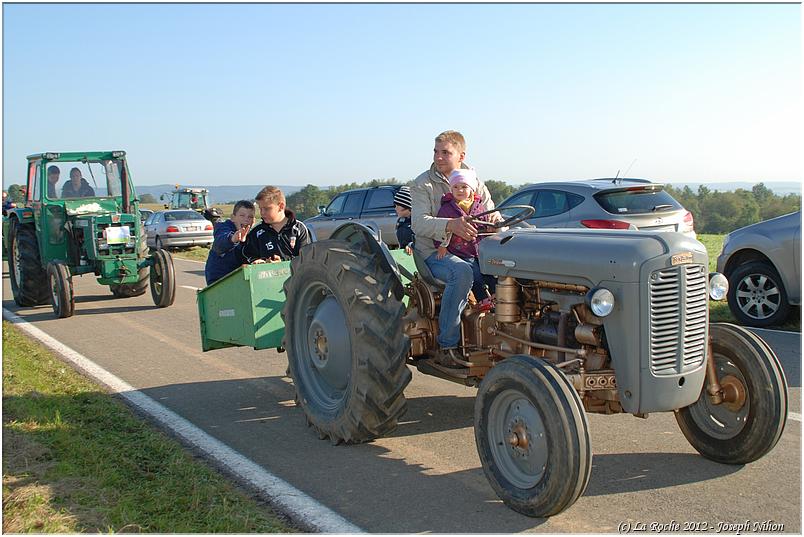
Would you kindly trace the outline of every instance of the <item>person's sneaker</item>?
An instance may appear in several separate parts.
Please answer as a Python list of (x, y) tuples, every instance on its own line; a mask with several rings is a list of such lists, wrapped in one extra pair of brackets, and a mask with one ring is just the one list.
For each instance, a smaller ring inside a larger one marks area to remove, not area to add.
[(491, 298), (486, 298), (479, 302), (474, 306), (475, 310), (483, 312), (487, 312), (492, 310), (494, 308), (494, 304)]

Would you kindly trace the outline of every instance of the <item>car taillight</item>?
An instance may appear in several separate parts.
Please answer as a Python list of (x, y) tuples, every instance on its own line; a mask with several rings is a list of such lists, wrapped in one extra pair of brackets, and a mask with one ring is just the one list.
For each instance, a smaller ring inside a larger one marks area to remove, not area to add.
[(626, 229), (630, 228), (630, 224), (627, 222), (613, 220), (593, 219), (581, 220), (582, 225), (588, 228), (609, 229)]
[(179, 231), (178, 227), (174, 226), (170, 225), (172, 226), (167, 226), (166, 231), (167, 232), (169, 233), (174, 232), (179, 232)]
[(207, 224), (204, 229), (207, 230), (213, 230), (213, 226), (210, 222), (210, 224)]
[(686, 211), (686, 212), (683, 218), (683, 223), (686, 229), (686, 230), (690, 231), (694, 230), (694, 219), (692, 214), (690, 211)]

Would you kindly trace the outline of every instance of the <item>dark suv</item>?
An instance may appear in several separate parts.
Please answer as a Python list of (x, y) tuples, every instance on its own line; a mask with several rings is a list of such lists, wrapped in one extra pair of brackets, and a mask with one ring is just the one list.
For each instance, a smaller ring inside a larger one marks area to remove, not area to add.
[(395, 231), (395, 227), (397, 219), (393, 201), (394, 195), (401, 185), (389, 185), (351, 190), (339, 194), (325, 207), (320, 207), (320, 214), (303, 221), (309, 230), (313, 233), (315, 240), (327, 240), (335, 229), (344, 223), (351, 221), (358, 221), (380, 231), (382, 241), (391, 247), (398, 247)]

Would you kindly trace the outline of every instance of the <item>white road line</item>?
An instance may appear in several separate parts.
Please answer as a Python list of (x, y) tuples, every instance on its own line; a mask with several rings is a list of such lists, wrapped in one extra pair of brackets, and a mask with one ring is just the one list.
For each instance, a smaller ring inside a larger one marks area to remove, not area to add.
[(180, 287), (188, 289), (195, 291), (202, 289), (202, 288), (190, 286), (185, 285), (181, 285)]
[(795, 421), (801, 422), (802, 420), (802, 415), (799, 413), (792, 412), (788, 412), (788, 418)]
[(747, 329), (754, 331), (758, 330), (776, 333), (795, 334), (801, 335), (800, 334), (800, 332), (793, 331), (787, 330), (780, 330), (774, 329), (762, 328), (744, 327)]
[(261, 496), (286, 513), (296, 522), (312, 531), (326, 533), (365, 533), (362, 529), (352, 524), (339, 515), (250, 460), (152, 399), (74, 350), (53, 338), (17, 315), (3, 308), (3, 317), (74, 365), (83, 372), (162, 424), (170, 429), (180, 437), (226, 468), (240, 479), (256, 488)]

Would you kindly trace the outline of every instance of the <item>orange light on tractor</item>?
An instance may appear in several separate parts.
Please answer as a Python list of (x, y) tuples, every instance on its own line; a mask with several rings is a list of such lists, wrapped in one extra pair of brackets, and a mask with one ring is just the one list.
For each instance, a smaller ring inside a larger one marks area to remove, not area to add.
[(171, 233), (175, 233), (179, 232), (179, 228), (176, 226), (174, 226), (170, 225), (172, 226), (167, 226), (166, 231), (166, 232)]

